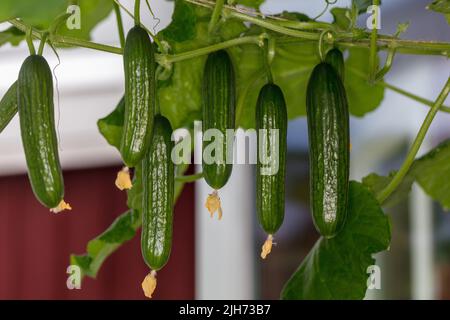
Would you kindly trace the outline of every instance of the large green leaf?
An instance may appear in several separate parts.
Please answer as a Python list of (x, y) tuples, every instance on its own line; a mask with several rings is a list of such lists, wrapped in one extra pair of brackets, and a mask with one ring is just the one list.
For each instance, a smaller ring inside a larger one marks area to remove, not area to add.
[(93, 29), (112, 12), (113, 8), (113, 0), (78, 0), (78, 6), (80, 7), (81, 19), (80, 29), (68, 30), (66, 23), (60, 28), (58, 33), (62, 35), (67, 35), (73, 37), (84, 39), (90, 39), (90, 34)]
[(294, 274), (285, 286), (282, 292), (282, 299), (363, 299), (366, 293), (368, 276), (367, 268), (376, 263), (372, 255), (388, 248), (391, 237), (390, 223), (388, 218), (383, 212), (373, 194), (363, 185), (357, 182), (351, 182), (349, 196), (348, 219), (344, 228), (335, 238), (331, 239), (320, 238)]
[[(16, 18), (20, 18), (26, 24), (43, 30), (49, 28), (57, 17), (67, 12), (67, 8), (74, 1), (66, 0), (0, 0), (0, 22)], [(80, 18), (81, 20), (80, 29), (69, 30), (64, 22), (59, 27), (58, 34), (84, 39), (89, 39), (91, 31), (96, 26), (110, 14), (113, 8), (113, 0), (78, 0), (77, 3), (80, 9)], [(17, 45), (20, 41), (24, 40), (23, 34), (13, 29), (8, 29), (0, 34), (0, 46), (7, 42)]]
[[(407, 175), (403, 180), (396, 190), (383, 202), (383, 207), (387, 207), (386, 208), (394, 206), (405, 200), (407, 196), (411, 190), (412, 185), (414, 181), (414, 177), (411, 175)], [(375, 173), (372, 173), (367, 176), (363, 178), (362, 182), (376, 195), (388, 185), (391, 181), (393, 177), (396, 173), (396, 171), (392, 171), (388, 176), (382, 176)]]
[[(383, 204), (383, 206), (392, 206), (405, 199), (408, 195), (411, 189), (412, 184), (416, 181), (429, 196), (440, 203), (446, 209), (450, 209), (450, 140), (446, 140), (426, 154), (415, 161), (397, 189), (394, 192)], [(363, 183), (370, 188), (375, 195), (385, 188), (392, 179), (396, 172), (392, 172), (388, 177), (378, 175), (373, 173), (363, 179)]]
[(165, 29), (161, 31), (159, 35), (166, 41), (171, 41), (180, 42), (190, 40), (195, 38), (196, 34), (196, 29), (197, 17), (196, 8), (186, 2), (182, 0), (176, 0), (171, 22)]
[(335, 7), (330, 10), (330, 12), (333, 16), (334, 19), (333, 24), (337, 25), (340, 29), (344, 30), (348, 30), (351, 25), (352, 20), (351, 17), (351, 11), (347, 8), (346, 8)]
[(26, 23), (38, 27), (45, 28), (49, 27), (52, 21), (60, 14), (66, 11), (69, 1), (65, 0), (46, 0), (44, 1), (40, 0), (0, 0), (0, 22), (15, 18), (20, 18)]
[(363, 48), (352, 48), (349, 52), (349, 56), (345, 64), (345, 86), (349, 105), (350, 113), (355, 116), (364, 116), (365, 114), (374, 110), (379, 106), (384, 98), (384, 87), (379, 85), (377, 86), (370, 85), (367, 80), (367, 76), (369, 73), (369, 65), (367, 61), (368, 57), (368, 50)]
[[(133, 186), (127, 193), (128, 197), (127, 204), (130, 210), (122, 214), (114, 221), (110, 227), (98, 236), (88, 242), (86, 249), (86, 253), (82, 255), (71, 255), (70, 260), (72, 265), (78, 265), (82, 271), (82, 275), (95, 278), (104, 261), (122, 245), (136, 236), (137, 230), (141, 227), (142, 221), (140, 211), (141, 213), (142, 193), (141, 168), (138, 166), (135, 170), (133, 182)], [(175, 189), (174, 198), (175, 204), (185, 184), (175, 180)], [(181, 176), (185, 173), (189, 165), (176, 166), (176, 175)]]
[(81, 269), (83, 277), (84, 276), (96, 277), (97, 273), (105, 259), (125, 242), (131, 240), (135, 235), (137, 229), (141, 224), (141, 220), (138, 211), (130, 210), (119, 216), (107, 230), (87, 243), (87, 253), (83, 255), (71, 255), (70, 260), (72, 265), (78, 265)]
[(450, 140), (446, 140), (438, 146), (419, 159), (415, 161), (412, 173), (416, 180), (426, 193), (441, 204), (446, 209), (450, 209)]

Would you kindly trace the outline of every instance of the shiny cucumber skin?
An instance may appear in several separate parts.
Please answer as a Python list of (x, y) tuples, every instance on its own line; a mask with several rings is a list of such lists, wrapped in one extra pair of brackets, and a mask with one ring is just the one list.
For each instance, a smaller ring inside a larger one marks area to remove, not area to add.
[(172, 129), (168, 120), (160, 115), (156, 115), (154, 122), (154, 128), (152, 138), (149, 149), (142, 162), (143, 200), (142, 208), (143, 219), (141, 239), (141, 249), (144, 260), (151, 269), (157, 271), (163, 267), (167, 262), (169, 258), (172, 244), (172, 240), (174, 189), (174, 165), (171, 159), (171, 152), (174, 144), (171, 139)]
[(349, 116), (347, 99), (343, 84), (338, 74), (329, 63), (321, 63), (315, 67), (310, 77), (307, 89), (307, 115), (309, 138), (310, 160), (310, 194), (314, 224), (321, 235), (327, 238), (332, 238), (341, 230), (345, 223), (347, 212), (347, 205), (349, 182)]
[(136, 26), (131, 29), (127, 35), (124, 51), (125, 93), (125, 110), (123, 132), (121, 141), (120, 150), (124, 163), (129, 167), (134, 167), (144, 156), (147, 151), (153, 128), (153, 119), (155, 111), (156, 101), (155, 57), (155, 50), (147, 33), (143, 28)]
[(14, 116), (18, 112), (17, 101), (17, 82), (14, 82), (8, 90), (0, 101), (0, 134), (10, 122)]
[[(222, 153), (223, 157), (222, 161), (217, 161), (210, 164), (203, 162), (203, 171), (205, 180), (209, 186), (217, 190), (221, 188), (227, 183), (232, 171), (232, 163), (227, 164), (226, 157), (229, 146), (226, 137), (226, 129), (235, 129), (235, 74), (232, 62), (228, 54), (225, 49), (209, 54), (205, 64), (202, 88), (203, 131), (204, 135), (208, 129), (217, 129), (223, 134)], [(203, 144), (203, 151), (209, 143), (214, 143), (214, 141), (209, 142), (205, 141)], [(232, 152), (232, 145), (230, 147), (230, 152)]]
[(344, 81), (345, 77), (345, 71), (344, 58), (342, 53), (339, 49), (335, 48), (334, 48), (327, 52), (325, 59), (325, 62), (331, 65), (339, 75), (340, 76), (342, 81)]
[(20, 70), (17, 85), (17, 97), (22, 141), (27, 163), (29, 179), (34, 193), (38, 200), (44, 205), (49, 208), (56, 208), (64, 196), (64, 186), (58, 152), (57, 138), (55, 129), (52, 74), (49, 65), (43, 57), (38, 55), (31, 55), (24, 62)]
[(282, 91), (277, 85), (268, 83), (261, 90), (258, 97), (256, 111), (256, 124), (258, 139), (258, 148), (262, 147), (261, 134), (264, 134), (266, 142), (268, 142), (266, 154), (269, 156), (273, 156), (270, 151), (271, 149), (270, 130), (278, 129), (278, 170), (272, 174), (262, 174), (262, 167), (267, 167), (267, 165), (262, 164), (258, 156), (256, 171), (256, 199), (258, 219), (263, 229), (269, 234), (273, 235), (280, 227), (284, 219), (285, 197), (286, 152), (287, 148), (287, 113), (285, 101)]

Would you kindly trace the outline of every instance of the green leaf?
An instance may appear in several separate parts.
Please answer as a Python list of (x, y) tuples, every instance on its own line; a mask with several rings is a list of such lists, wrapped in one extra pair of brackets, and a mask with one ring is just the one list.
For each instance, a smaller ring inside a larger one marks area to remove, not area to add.
[(330, 10), (330, 12), (333, 16), (334, 19), (333, 24), (337, 25), (340, 29), (344, 30), (348, 30), (350, 28), (351, 24), (351, 12), (348, 8), (344, 8), (334, 7)]
[(44, 28), (48, 28), (54, 19), (60, 14), (66, 11), (68, 4), (68, 0), (44, 0), (46, 1), (38, 0), (0, 0), (0, 22), (15, 18), (20, 18), (27, 24), (37, 27)]
[[(88, 242), (86, 249), (87, 253), (83, 255), (71, 255), (70, 260), (72, 265), (78, 265), (82, 271), (82, 275), (95, 278), (104, 261), (124, 243), (130, 240), (136, 236), (136, 231), (142, 225), (141, 214), (142, 192), (141, 167), (137, 166), (134, 173), (133, 186), (127, 193), (128, 197), (127, 204), (131, 209), (117, 218), (110, 227), (101, 234)], [(176, 202), (185, 184), (176, 180), (175, 185), (175, 197), (174, 201)], [(176, 175), (183, 175), (190, 165), (181, 165), (176, 167)]]
[(15, 46), (19, 45), (21, 41), (25, 39), (25, 33), (15, 27), (11, 27), (1, 32), (0, 33), (0, 46), (9, 43), (14, 46)]
[(195, 7), (188, 3), (182, 0), (176, 0), (171, 22), (165, 29), (161, 31), (159, 35), (166, 41), (173, 41), (180, 42), (190, 40), (195, 38), (196, 34), (196, 30), (197, 16)]
[[(274, 80), (282, 89), (286, 100), (289, 120), (306, 114), (306, 88), (312, 70), (320, 61), (317, 51), (317, 45), (310, 42), (298, 42), (300, 43), (279, 44), (276, 48), (276, 55), (272, 65)], [(267, 81), (263, 66), (262, 50), (258, 47), (253, 45), (244, 45), (229, 51), (233, 53), (237, 73), (238, 97), (236, 113), (237, 125), (247, 128), (254, 127), (254, 115), (257, 97), (260, 89)], [(368, 66), (367, 61), (368, 50), (361, 48), (351, 48), (349, 52), (349, 56), (345, 65), (346, 69), (345, 84), (350, 113), (355, 116), (362, 116), (378, 107), (383, 99), (385, 89), (381, 86), (372, 86), (367, 82)]]
[(281, 297), (285, 299), (363, 299), (366, 293), (368, 276), (367, 268), (376, 263), (372, 255), (378, 252), (385, 250), (389, 247), (391, 236), (390, 223), (388, 218), (383, 212), (373, 194), (363, 185), (357, 182), (350, 182), (348, 219), (344, 228), (335, 238), (331, 239), (320, 238), (294, 274), (284, 287)]
[[(42, 30), (49, 28), (55, 19), (62, 14), (66, 13), (70, 3), (68, 0), (2, 0), (0, 3), (0, 22), (15, 18), (20, 18), (26, 24)], [(89, 40), (90, 34), (94, 27), (96, 26), (110, 14), (113, 8), (113, 1), (109, 0), (78, 0), (78, 5), (80, 8), (80, 16), (81, 22), (80, 29), (69, 30), (64, 22), (59, 28), (58, 34)], [(16, 45), (24, 39), (24, 35), (17, 32), (7, 32), (9, 29), (0, 34), (0, 46), (6, 41)]]
[(367, 62), (367, 58), (369, 53), (368, 49), (362, 48), (353, 48), (349, 50), (349, 56), (345, 63), (345, 86), (348, 99), (350, 113), (355, 116), (363, 117), (365, 114), (374, 110), (379, 106), (384, 98), (384, 88), (380, 85), (373, 86), (368, 83), (367, 76), (369, 73), (369, 65)]
[[(409, 171), (393, 194), (382, 205), (388, 207), (397, 204), (405, 199), (408, 195), (414, 182), (417, 182), (430, 197), (437, 201), (446, 209), (450, 209), (450, 160), (450, 140), (446, 140), (419, 159), (415, 160)], [(363, 179), (363, 183), (376, 195), (387, 186), (392, 179), (396, 172), (392, 172), (387, 177), (378, 175), (373, 173)]]
[(109, 144), (119, 149), (121, 141), (122, 129), (124, 121), (124, 117), (125, 107), (124, 97), (119, 101), (119, 102), (114, 110), (110, 114), (105, 117), (98, 120), (97, 125), (100, 132), (102, 134)]
[[(407, 175), (402, 181), (396, 190), (387, 198), (383, 204), (383, 207), (392, 207), (400, 203), (406, 199), (411, 190), (412, 185), (414, 182), (414, 177), (411, 175)], [(362, 179), (363, 184), (367, 186), (371, 191), (375, 196), (384, 189), (391, 181), (393, 177), (396, 173), (396, 171), (392, 171), (388, 176), (381, 176), (375, 173), (372, 173), (364, 178)]]
[(102, 21), (109, 16), (113, 9), (113, 0), (78, 0), (78, 5), (80, 8), (81, 17), (81, 22), (80, 29), (69, 30), (66, 24), (62, 25), (57, 34), (64, 35), (89, 40), (91, 31)]
[(122, 244), (132, 239), (135, 235), (137, 230), (141, 223), (140, 217), (137, 211), (130, 210), (124, 213), (117, 218), (107, 230), (92, 240), (87, 243), (87, 253), (84, 255), (72, 255), (70, 259), (71, 264), (79, 266), (82, 271), (82, 276), (86, 275), (95, 278), (99, 269), (106, 258)]
[(450, 24), (450, 0), (438, 0), (434, 1), (427, 6), (427, 9), (440, 13), (444, 14), (445, 17), (448, 23)]
[(444, 209), (450, 209), (450, 140), (446, 140), (428, 153), (415, 161), (411, 173), (422, 188), (429, 196), (440, 203)]

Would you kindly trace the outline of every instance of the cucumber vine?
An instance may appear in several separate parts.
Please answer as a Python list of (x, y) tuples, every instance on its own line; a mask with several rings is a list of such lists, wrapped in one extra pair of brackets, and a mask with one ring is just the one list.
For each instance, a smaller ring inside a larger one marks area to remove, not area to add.
[[(386, 82), (384, 78), (390, 71), (398, 54), (405, 54), (450, 57), (450, 42), (406, 40), (399, 37), (408, 25), (400, 24), (396, 33), (392, 35), (381, 34), (377, 28), (379, 16), (375, 9), (372, 30), (361, 29), (355, 24), (362, 9), (353, 0), (351, 8), (339, 8), (345, 11), (346, 23), (337, 23), (338, 17), (333, 14), (335, 20), (332, 24), (318, 20), (337, 0), (325, 0), (325, 7), (316, 18), (311, 19), (302, 14), (285, 12), (277, 15), (266, 15), (259, 10), (260, 2), (244, 1), (247, 6), (237, 5), (242, 1), (208, 0), (176, 0), (172, 24), (158, 33), (141, 23), (141, 0), (134, 0), (134, 10), (130, 10), (118, 0), (112, 0), (108, 7), (115, 16), (120, 47), (93, 42), (60, 30), (71, 14), (60, 13), (41, 29), (15, 13), (4, 20), (22, 32), (31, 55), (42, 55), (46, 43), (51, 47), (80, 47), (124, 56), (126, 39), (122, 16), (122, 11), (153, 40), (157, 52), (151, 54), (158, 66), (152, 73), (159, 82), (157, 109), (174, 129), (191, 126), (191, 121), (201, 117), (199, 93), (203, 66), (207, 56), (224, 49), (230, 65), (237, 65), (236, 89), (235, 118), (238, 126), (250, 127), (255, 114), (256, 94), (267, 82), (281, 93), (278, 104), (286, 107), (289, 119), (306, 114), (304, 91), (306, 78), (317, 64), (324, 60), (329, 49), (334, 48), (348, 52), (349, 56), (345, 62), (345, 77), (334, 78), (341, 88), (359, 85), (372, 95), (363, 98), (354, 92), (350, 93), (344, 107), (357, 117), (375, 109), (383, 98), (384, 89), (389, 89), (425, 105), (430, 108), (404, 161), (398, 171), (387, 177), (372, 174), (363, 179), (363, 183), (348, 182), (348, 225), (360, 229), (366, 222), (376, 226), (361, 236), (352, 234), (346, 228), (333, 239), (320, 238), (308, 256), (283, 289), (282, 298), (364, 298), (366, 287), (364, 268), (374, 261), (372, 254), (388, 249), (390, 240), (390, 223), (380, 206), (388, 206), (393, 196), (398, 194), (400, 190), (416, 181), (434, 198), (444, 205), (450, 200), (441, 198), (418, 169), (434, 167), (433, 160), (450, 152), (450, 143), (445, 143), (420, 159), (416, 157), (429, 128), (438, 111), (450, 113), (450, 106), (443, 105), (450, 92), (450, 77), (434, 102)], [(124, 242), (130, 239), (141, 225), (143, 183), (139, 177), (142, 167), (137, 160), (132, 189), (128, 191), (128, 205), (130, 209), (117, 219), (106, 232), (94, 239), (97, 252), (93, 252), (88, 244), (87, 255), (71, 257), (71, 262), (82, 267), (84, 275), (95, 277), (104, 260)], [(99, 130), (111, 145), (119, 148), (123, 129), (124, 107), (123, 99), (113, 112), (98, 122)], [(170, 189), (177, 199), (184, 184), (207, 178), (208, 172), (184, 175), (189, 165), (178, 165)], [(351, 292), (337, 289), (320, 290), (325, 280), (333, 278), (336, 273), (343, 276), (337, 286), (345, 287), (350, 281), (355, 289)], [(264, 216), (270, 244), (281, 216), (275, 217)], [(12, 104), (12, 91), (0, 103), (0, 111), (7, 101), (8, 115), (0, 118), (8, 121), (17, 110)], [(345, 254), (356, 274), (332, 262), (333, 256)], [(116, 232), (120, 228), (130, 232), (118, 242), (109, 242), (105, 235)], [(331, 262), (324, 267), (312, 258), (320, 253), (320, 258)], [(378, 62), (381, 50), (387, 52), (384, 66)], [(159, 21), (146, 0), (147, 8), (155, 20)], [(380, 8), (381, 0), (373, 0), (371, 4)], [(369, 106), (355, 106), (355, 102), (366, 102)], [(76, 6), (87, 0), (69, 1)], [(32, 40), (39, 40), (37, 52)], [(291, 101), (302, 102), (295, 109)], [(183, 102), (183, 106), (178, 106), (173, 98)], [(368, 208), (360, 208), (363, 201)], [(150, 286), (157, 285), (152, 279)], [(6, 124), (0, 123), (2, 131)], [(211, 96), (218, 90), (212, 90)], [(169, 209), (170, 203), (164, 203)], [(188, 91), (189, 97), (183, 96)], [(349, 149), (342, 149), (343, 154)]]

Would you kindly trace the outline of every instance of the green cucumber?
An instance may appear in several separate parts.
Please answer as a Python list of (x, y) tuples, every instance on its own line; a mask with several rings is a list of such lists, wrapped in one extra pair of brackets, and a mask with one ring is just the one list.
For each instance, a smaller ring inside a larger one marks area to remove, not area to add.
[[(223, 138), (220, 144), (221, 153), (222, 157), (218, 156), (212, 163), (206, 163), (203, 155), (203, 171), (205, 180), (209, 186), (217, 190), (223, 187), (230, 177), (232, 170), (232, 164), (227, 162), (228, 155), (233, 151), (227, 140), (226, 133), (227, 129), (235, 129), (235, 75), (232, 62), (227, 52), (222, 50), (209, 54), (204, 69), (204, 73), (202, 87), (203, 133), (210, 129), (215, 129), (219, 130)], [(204, 141), (203, 146), (203, 153), (207, 145)]]
[(3, 97), (0, 102), (0, 134), (10, 122), (18, 110), (17, 103), (17, 82), (14, 82), (8, 90)]
[(325, 62), (331, 65), (339, 75), (341, 78), (343, 82), (344, 80), (345, 75), (344, 58), (342, 53), (339, 49), (335, 48), (334, 48), (327, 52), (325, 59)]
[(155, 50), (147, 33), (144, 29), (139, 26), (135, 26), (129, 32), (127, 36), (124, 51), (125, 91), (125, 110), (123, 132), (121, 140), (120, 150), (124, 163), (129, 167), (134, 167), (144, 156), (147, 150), (151, 136), (156, 103), (155, 55)]
[[(279, 169), (275, 172), (264, 172), (264, 168), (271, 165), (262, 163), (258, 157), (256, 172), (256, 201), (258, 218), (262, 227), (269, 235), (273, 235), (280, 227), (284, 218), (286, 157), (287, 139), (287, 114), (285, 100), (281, 90), (276, 84), (268, 83), (261, 90), (258, 97), (256, 111), (256, 126), (258, 137), (258, 150), (263, 147), (266, 149), (264, 153), (273, 159), (278, 160), (278, 164), (274, 167)], [(278, 148), (276, 148), (277, 144), (269, 136), (273, 130), (278, 130)], [(266, 143), (261, 142), (263, 137)], [(279, 154), (273, 154), (274, 151)]]
[(327, 238), (333, 238), (342, 228), (346, 219), (349, 182), (349, 118), (348, 105), (345, 90), (341, 78), (332, 66), (327, 63), (321, 63), (314, 68), (308, 83), (306, 100), (310, 155), (310, 193), (314, 223), (320, 234)]
[(17, 97), (22, 141), (28, 169), (28, 174), (34, 194), (41, 203), (49, 208), (56, 208), (64, 197), (64, 186), (58, 152), (58, 146), (54, 118), (53, 85), (52, 74), (49, 66), (46, 60), (42, 56), (36, 55), (31, 55), (23, 63), (19, 73), (19, 77), (17, 83)]
[(154, 128), (150, 146), (142, 162), (142, 172), (143, 194), (142, 212), (143, 218), (141, 240), (141, 248), (143, 257), (148, 266), (155, 271), (160, 270), (167, 262), (170, 254), (172, 242), (173, 209), (174, 195), (174, 165), (171, 159), (171, 152), (174, 144), (171, 139), (172, 129), (168, 120), (162, 116), (157, 115), (154, 120)]

